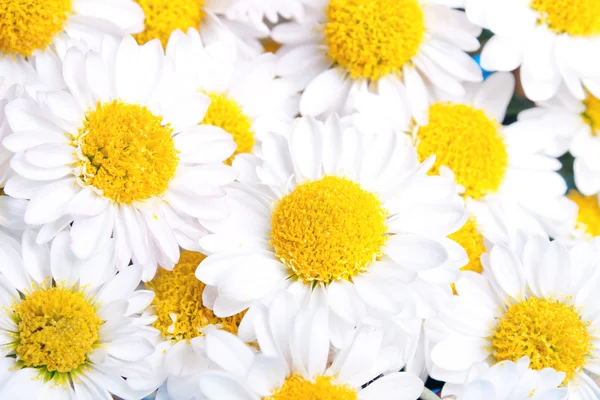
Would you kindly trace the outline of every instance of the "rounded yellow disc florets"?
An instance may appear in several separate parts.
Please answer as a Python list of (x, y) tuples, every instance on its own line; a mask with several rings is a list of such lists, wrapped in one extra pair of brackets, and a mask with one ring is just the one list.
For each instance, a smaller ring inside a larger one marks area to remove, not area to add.
[(398, 72), (416, 55), (425, 35), (425, 20), (423, 11), (418, 0), (330, 0), (326, 11), (325, 40), (329, 57), (336, 63), (347, 70), (353, 78), (361, 78), (377, 80), (389, 73)]
[(446, 166), (454, 173), (457, 183), (465, 188), (465, 196), (479, 199), (498, 190), (503, 180), (508, 167), (508, 154), (503, 138), (500, 133), (501, 125), (496, 121), (490, 118), (482, 111), (467, 105), (439, 102), (429, 106), (429, 121), (427, 125), (419, 127), (416, 138), (417, 153), (422, 161), (435, 154), (436, 162), (430, 173), (438, 175), (440, 166)]
[(71, 372), (85, 365), (91, 352), (98, 341), (100, 328), (102, 321), (96, 314), (95, 308), (86, 299), (84, 294), (70, 288), (57, 286), (48, 289), (39, 288), (26, 295), (24, 299), (12, 306), (13, 318), (17, 325), (15, 350), (18, 364), (24, 367), (41, 368), (50, 373), (66, 373)]
[(319, 180), (301, 184), (278, 202), (271, 216), (271, 243), (275, 250), (277, 256), (290, 270), (292, 277), (307, 282), (318, 281), (328, 283), (337, 279), (349, 279), (367, 269), (368, 264), (377, 259), (386, 240), (386, 213), (380, 200), (373, 194), (362, 189), (359, 184), (338, 176), (326, 176)]
[(283, 385), (276, 393), (264, 400), (297, 400), (301, 399), (306, 400), (310, 399), (319, 400), (358, 400), (358, 395), (355, 389), (345, 385), (339, 385), (332, 382), (333, 378), (329, 376), (318, 376), (314, 382), (305, 379), (299, 375), (292, 375), (286, 379)]
[(185, 32), (190, 28), (199, 29), (200, 25), (206, 14), (203, 8), (205, 3), (204, 0), (135, 0), (142, 8), (145, 14), (144, 31), (133, 36), (139, 44), (143, 44), (151, 40), (156, 38), (160, 40), (165, 49), (172, 32), (179, 29)]
[(172, 136), (173, 130), (169, 125), (163, 125), (161, 117), (152, 114), (146, 107), (132, 104), (126, 104), (116, 100), (109, 103), (99, 103), (95, 109), (88, 112), (75, 144), (79, 146), (82, 160), (80, 164), (81, 170), (79, 178), (84, 185), (91, 185), (106, 197), (116, 202), (128, 204), (161, 195), (166, 191), (178, 165), (179, 161)]
[(578, 213), (576, 227), (578, 229), (585, 233), (590, 239), (597, 236), (600, 236), (600, 206), (598, 196), (584, 196), (575, 190), (570, 190), (567, 197), (578, 205)]
[(566, 372), (566, 382), (584, 366), (587, 357), (593, 349), (592, 339), (589, 330), (589, 322), (583, 321), (573, 306), (567, 305), (558, 301), (535, 298), (531, 298), (525, 301), (510, 306), (493, 332), (492, 337), (492, 354), (497, 361), (509, 360), (515, 362), (523, 356), (528, 356), (531, 361), (530, 368), (537, 370), (552, 368), (560, 372)]
[(65, 24), (72, 11), (72, 0), (0, 0), (0, 52), (13, 55), (30, 56), (37, 50), (44, 50), (51, 44), (56, 35), (64, 30)]
[(458, 231), (448, 237), (458, 243), (467, 253), (469, 260), (468, 264), (460, 269), (462, 270), (466, 270), (478, 273), (482, 273), (483, 269), (480, 259), (481, 256), (486, 250), (483, 237), (478, 228), (474, 218), (470, 218)]
[(225, 162), (230, 165), (235, 155), (242, 153), (251, 153), (255, 143), (254, 133), (252, 130), (252, 123), (249, 117), (243, 111), (237, 102), (222, 94), (213, 93), (208, 95), (211, 99), (211, 103), (205, 116), (201, 124), (213, 125), (221, 128), (232, 135), (237, 147), (235, 153)]
[(154, 277), (146, 286), (156, 294), (152, 304), (156, 311), (158, 318), (153, 325), (165, 339), (173, 341), (188, 340), (202, 335), (201, 330), (209, 325), (214, 325), (233, 334), (237, 334), (238, 327), (245, 312), (230, 317), (222, 318), (216, 317), (212, 311), (204, 306), (202, 300), (202, 294), (206, 285), (195, 278), (195, 272), (198, 266), (205, 258), (204, 254), (188, 251), (183, 251), (177, 264), (172, 271), (159, 269)]
[(587, 124), (589, 124), (592, 130), (592, 133), (597, 135), (600, 134), (600, 100), (589, 93), (584, 103), (586, 110), (582, 116)]
[(547, 24), (550, 29), (555, 32), (560, 34), (565, 33), (575, 36), (593, 36), (600, 35), (600, 2), (596, 0), (532, 0), (531, 7), (540, 13), (539, 22)]

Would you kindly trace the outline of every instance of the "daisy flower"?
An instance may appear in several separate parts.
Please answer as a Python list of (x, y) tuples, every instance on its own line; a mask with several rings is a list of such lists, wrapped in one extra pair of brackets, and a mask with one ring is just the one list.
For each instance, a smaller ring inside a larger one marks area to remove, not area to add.
[(199, 92), (203, 93), (210, 97), (211, 103), (201, 124), (218, 126), (232, 135), (237, 147), (233, 156), (228, 160), (230, 164), (236, 154), (259, 151), (261, 139), (267, 132), (286, 129), (298, 113), (298, 94), (288, 83), (275, 77), (275, 56), (271, 54), (263, 54), (248, 60), (240, 60), (232, 46), (228, 45), (227, 41), (221, 41), (207, 46), (203, 45), (198, 31), (189, 28), (187, 35), (178, 30), (173, 33), (167, 47), (167, 58), (173, 62), (176, 73), (187, 76), (186, 81)]
[(567, 389), (558, 387), (565, 378), (565, 373), (548, 368), (538, 371), (529, 369), (530, 361), (528, 357), (524, 357), (515, 362), (509, 361), (502, 361), (491, 367), (484, 363), (475, 365), (468, 382), (457, 387), (445, 386), (442, 392), (442, 397), (454, 395), (453, 399), (460, 400), (477, 400), (481, 399), (492, 400), (565, 400), (568, 396)]
[(481, 64), (484, 69), (491, 71), (510, 71), (520, 67), (521, 82), (527, 97), (535, 101), (546, 100), (552, 97), (563, 83), (575, 97), (583, 100), (585, 96), (584, 85), (600, 98), (600, 60), (595, 56), (600, 50), (600, 2), (592, 0), (464, 0), (467, 16), (474, 23), (490, 30), (495, 34), (484, 47), (481, 56)]
[(568, 198), (576, 204), (578, 209), (576, 222), (571, 231), (567, 232), (565, 236), (559, 239), (566, 239), (568, 243), (577, 243), (582, 240), (591, 240), (596, 237), (600, 236), (600, 199), (598, 195), (586, 196), (574, 189), (571, 189), (567, 195)]
[(95, 255), (87, 260), (80, 260), (70, 251), (68, 230), (61, 232), (51, 244), (36, 244), (34, 232), (25, 231), (20, 242), (8, 242), (0, 238), (0, 254), (3, 261), (0, 266), (1, 297), (0, 332), (2, 339), (0, 366), (2, 381), (0, 397), (9, 399), (42, 398), (65, 399), (83, 398), (98, 399), (115, 395), (125, 399), (138, 399), (148, 394), (148, 391), (136, 391), (127, 384), (126, 378), (149, 372), (143, 365), (136, 364), (154, 351), (149, 339), (157, 332), (148, 326), (148, 321), (136, 316), (152, 301), (153, 292), (136, 290), (144, 269), (139, 265), (132, 265), (117, 274), (112, 262), (114, 255), (114, 241), (105, 242)]
[(464, 51), (473, 51), (479, 48), (478, 36), (482, 30), (469, 22), (462, 11), (455, 10), (434, 0), (311, 0), (309, 5), (313, 11), (307, 14), (302, 20), (279, 24), (272, 30), (272, 38), (283, 45), (279, 52), (277, 74), (289, 80), (299, 89), (305, 89), (301, 99), (300, 110), (303, 115), (318, 116), (336, 112), (342, 114), (351, 107), (349, 94), (362, 88), (377, 92), (392, 92), (405, 93), (412, 103), (419, 105), (425, 101), (426, 85), (430, 83), (457, 94), (464, 93), (461, 81), (479, 82), (483, 78), (478, 64)]
[(217, 127), (199, 126), (210, 103), (210, 98), (195, 91), (171, 72), (159, 42), (154, 40), (140, 47), (130, 36), (117, 43), (106, 36), (101, 52), (82, 53), (76, 48), (71, 48), (65, 57), (62, 73), (69, 90), (50, 92), (38, 95), (36, 99), (16, 99), (7, 106), (7, 116), (14, 133), (3, 140), (6, 147), (16, 153), (10, 164), (17, 174), (6, 183), (5, 192), (16, 198), (30, 199), (25, 215), (25, 223), (41, 227), (37, 241), (46, 241), (72, 222), (71, 239), (74, 254), (85, 259), (112, 237), (116, 239), (118, 268), (126, 267), (131, 259), (146, 266), (144, 281), (151, 279), (158, 264), (169, 269), (178, 261), (180, 247), (196, 249), (198, 237), (205, 232), (198, 220), (220, 218), (229, 213), (221, 187), (234, 180), (235, 172), (223, 162), (234, 152), (235, 144), (227, 133)]
[(153, 373), (136, 379), (128, 379), (128, 383), (135, 388), (150, 388), (160, 386), (157, 399), (192, 399), (197, 391), (197, 380), (199, 372), (218, 367), (208, 359), (204, 345), (204, 334), (206, 330), (218, 328), (236, 335), (244, 313), (222, 318), (215, 316), (211, 309), (213, 305), (216, 292), (211, 287), (207, 287), (194, 276), (195, 270), (205, 257), (202, 253), (183, 251), (179, 261), (171, 271), (160, 269), (152, 280), (146, 283), (146, 288), (155, 294), (150, 306), (143, 314), (144, 318), (155, 319), (152, 326), (161, 332), (152, 343), (156, 351), (145, 360), (152, 366)]
[(251, 400), (257, 399), (278, 400), (321, 398), (359, 400), (417, 400), (423, 388), (423, 383), (417, 376), (404, 372), (397, 372), (381, 377), (366, 387), (361, 387), (381, 375), (397, 353), (396, 349), (382, 346), (383, 334), (374, 328), (360, 328), (353, 341), (330, 360), (330, 344), (323, 332), (329, 331), (326, 309), (304, 310), (294, 307), (297, 302), (282, 295), (269, 309), (264, 311), (254, 327), (259, 338), (258, 343), (261, 350), (258, 354), (238, 338), (225, 331), (213, 330), (206, 334), (206, 347), (209, 357), (223, 370), (203, 373), (199, 380), (200, 393), (210, 400), (230, 399)]
[(531, 360), (530, 368), (536, 370), (551, 368), (566, 375), (561, 385), (568, 388), (570, 399), (591, 400), (600, 398), (600, 390), (590, 374), (599, 374), (598, 359), (600, 352), (598, 348), (598, 295), (600, 287), (600, 275), (597, 268), (600, 257), (600, 249), (597, 244), (584, 243), (569, 250), (559, 242), (550, 242), (546, 237), (521, 235), (512, 248), (497, 244), (481, 259), (484, 265), (483, 276), (466, 271), (456, 285), (458, 294), (455, 309), (425, 322), (426, 344), (429, 373), (433, 378), (456, 384), (463, 384), (473, 363), (483, 362), (492, 365), (502, 361), (516, 361), (525, 356)]
[(466, 220), (466, 211), (454, 185), (447, 178), (427, 176), (434, 159), (418, 164), (414, 148), (400, 135), (382, 135), (372, 141), (352, 130), (342, 130), (336, 115), (322, 123), (309, 117), (298, 119), (289, 139), (277, 134), (266, 136), (263, 142), (263, 154), (257, 165), (248, 162), (240, 173), (241, 183), (227, 189), (227, 202), (232, 209), (228, 219), (205, 225), (212, 233), (202, 238), (199, 243), (208, 257), (198, 268), (195, 275), (206, 284), (218, 288), (214, 308), (216, 316), (228, 316), (244, 310), (255, 300), (270, 301), (272, 295), (283, 289), (293, 293), (297, 298), (325, 307), (332, 312), (331, 332), (348, 332), (369, 316), (375, 319), (409, 318), (431, 315), (452, 300), (450, 286), (467, 260), (464, 250), (446, 236), (457, 230)]
[(0, 4), (0, 17), (2, 24), (0, 31), (0, 76), (24, 79), (32, 74), (30, 62), (41, 65), (45, 75), (55, 72), (48, 64), (52, 57), (47, 52), (60, 42), (69, 39), (83, 40), (91, 46), (98, 46), (102, 36), (107, 34), (120, 37), (127, 34), (140, 32), (143, 28), (144, 15), (140, 7), (132, 0), (53, 0), (49, 1), (39, 0), (2, 0)]

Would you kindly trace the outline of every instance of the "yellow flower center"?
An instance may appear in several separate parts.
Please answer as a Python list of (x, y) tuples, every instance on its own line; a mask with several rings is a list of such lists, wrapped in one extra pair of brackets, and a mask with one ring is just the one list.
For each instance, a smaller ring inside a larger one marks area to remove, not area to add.
[(386, 240), (386, 213), (380, 200), (373, 194), (362, 189), (359, 184), (338, 176), (326, 176), (319, 180), (301, 184), (278, 202), (271, 216), (271, 243), (275, 250), (277, 256), (290, 270), (292, 277), (307, 282), (319, 281), (327, 283), (337, 279), (348, 279), (366, 270), (368, 265), (381, 255), (381, 249)]
[(156, 275), (146, 286), (156, 294), (152, 304), (155, 308), (158, 319), (153, 323), (154, 328), (158, 329), (164, 338), (171, 341), (189, 340), (202, 334), (201, 330), (209, 325), (214, 325), (236, 335), (240, 323), (245, 312), (240, 313), (230, 317), (222, 318), (216, 317), (212, 311), (204, 306), (202, 300), (202, 294), (206, 285), (195, 278), (195, 272), (198, 266), (205, 258), (204, 254), (188, 251), (182, 251), (179, 261), (171, 272), (160, 267)]
[(336, 63), (347, 70), (353, 78), (362, 78), (376, 80), (390, 73), (398, 72), (416, 55), (425, 35), (425, 22), (424, 13), (418, 0), (330, 0), (326, 11), (325, 40), (328, 50), (328, 56)]
[(578, 212), (576, 228), (586, 233), (586, 235), (592, 238), (600, 235), (600, 205), (597, 196), (584, 196), (575, 190), (570, 190), (567, 197), (578, 205)]
[(49, 375), (53, 374), (55, 379), (62, 374), (71, 372), (85, 365), (88, 361), (88, 356), (98, 342), (99, 332), (102, 321), (96, 314), (94, 306), (89, 303), (84, 294), (71, 288), (59, 286), (48, 288), (37, 288), (31, 294), (27, 294), (23, 300), (15, 302), (12, 307), (13, 319), (18, 327), (15, 335), (15, 349), (18, 365), (24, 367), (39, 368)]
[(230, 165), (235, 155), (242, 153), (251, 153), (255, 143), (254, 133), (252, 130), (252, 123), (250, 119), (243, 111), (237, 102), (228, 98), (227, 95), (212, 93), (208, 95), (211, 99), (211, 103), (205, 116), (201, 124), (213, 125), (221, 128), (232, 135), (237, 147), (235, 153), (225, 162)]
[(72, 11), (72, 0), (0, 0), (0, 52), (15, 55), (30, 56), (37, 50), (44, 50), (51, 44), (56, 35), (63, 31), (66, 22)]
[(497, 191), (502, 182), (508, 167), (508, 153), (503, 139), (500, 133), (501, 125), (495, 120), (490, 118), (482, 111), (467, 105), (439, 102), (429, 107), (429, 121), (427, 125), (419, 127), (416, 139), (417, 151), (420, 159), (424, 160), (432, 155), (436, 154), (436, 162), (430, 173), (438, 175), (440, 166), (446, 166), (455, 173), (456, 182), (465, 188), (465, 196), (480, 199), (486, 195)]
[(539, 13), (539, 22), (547, 24), (551, 30), (559, 34), (566, 33), (576, 36), (594, 36), (600, 34), (600, 3), (596, 0), (532, 0), (531, 7)]
[(600, 133), (600, 100), (588, 93), (587, 99), (583, 102), (586, 108), (586, 110), (582, 116), (587, 124), (589, 124), (592, 130), (592, 133), (596, 134), (596, 135)]
[(449, 238), (455, 241), (465, 249), (469, 259), (469, 263), (465, 266), (461, 268), (462, 271), (466, 270), (478, 273), (482, 273), (483, 269), (480, 259), (481, 256), (486, 250), (483, 237), (478, 228), (474, 218), (470, 218), (458, 231), (449, 236)]
[(266, 38), (261, 40), (264, 49), (264, 53), (275, 53), (281, 48), (281, 44), (277, 42), (270, 38)]
[(339, 385), (332, 382), (333, 378), (329, 376), (320, 376), (313, 382), (309, 381), (298, 375), (291, 375), (286, 380), (281, 388), (272, 396), (265, 398), (265, 400), (296, 400), (300, 399), (307, 400), (357, 400), (358, 396), (357, 391), (347, 385)]
[(190, 28), (199, 29), (200, 25), (206, 14), (203, 8), (205, 4), (204, 0), (135, 0), (142, 8), (145, 14), (144, 32), (133, 35), (139, 44), (143, 44), (151, 40), (156, 38), (160, 40), (165, 49), (172, 32), (179, 29), (185, 32)]
[(99, 103), (95, 109), (87, 113), (83, 128), (81, 128), (75, 145), (79, 144), (82, 160), (79, 164), (81, 169), (80, 178), (84, 185), (91, 185), (106, 197), (118, 203), (130, 203), (161, 195), (166, 191), (178, 165), (179, 161), (172, 136), (173, 130), (169, 125), (163, 125), (161, 117), (152, 114), (146, 107), (132, 104), (126, 104), (116, 100), (109, 103)]
[(537, 370), (552, 368), (566, 373), (566, 382), (584, 366), (586, 357), (593, 349), (592, 339), (589, 330), (589, 322), (583, 321), (573, 306), (567, 305), (558, 301), (535, 298), (531, 298), (525, 301), (512, 305), (503, 316), (492, 335), (492, 354), (497, 361), (509, 360), (515, 362), (523, 356), (528, 356), (531, 361), (530, 368)]

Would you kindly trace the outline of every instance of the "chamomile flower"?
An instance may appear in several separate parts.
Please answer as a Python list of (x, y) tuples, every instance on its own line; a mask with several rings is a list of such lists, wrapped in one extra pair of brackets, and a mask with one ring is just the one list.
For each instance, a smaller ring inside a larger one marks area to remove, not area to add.
[(206, 225), (212, 233), (202, 238), (199, 243), (208, 257), (198, 268), (196, 276), (207, 285), (216, 286), (215, 315), (228, 316), (245, 309), (256, 299), (268, 303), (274, 293), (284, 290), (294, 293), (296, 297), (331, 310), (331, 332), (348, 332), (368, 317), (382, 319), (420, 317), (433, 314), (450, 301), (452, 294), (450, 286), (467, 260), (463, 249), (446, 236), (457, 230), (466, 220), (466, 211), (454, 185), (447, 178), (427, 176), (434, 159), (418, 164), (414, 148), (400, 135), (382, 135), (373, 141), (351, 129), (342, 130), (337, 117), (332, 115), (324, 124), (308, 117), (297, 120), (289, 139), (277, 133), (264, 137), (262, 158), (257, 164), (247, 163), (240, 174), (241, 183), (227, 189), (227, 201), (232, 211), (227, 219)]
[(112, 261), (114, 254), (114, 241), (107, 241), (91, 259), (80, 260), (70, 251), (68, 230), (61, 232), (51, 244), (36, 244), (34, 232), (25, 231), (20, 242), (9, 242), (0, 238), (0, 252), (3, 261), (0, 266), (1, 298), (0, 329), (2, 340), (0, 367), (3, 383), (0, 389), (0, 397), (10, 399), (52, 398), (59, 399), (90, 398), (110, 398), (111, 394), (126, 399), (139, 399), (150, 392), (133, 390), (125, 379), (149, 372), (144, 366), (136, 364), (153, 352), (150, 340), (157, 332), (148, 326), (148, 322), (137, 316), (152, 300), (154, 293), (137, 289), (143, 270), (141, 265), (131, 265), (117, 274)]
[(577, 99), (585, 99), (584, 84), (600, 98), (600, 60), (596, 55), (600, 49), (600, 3), (594, 0), (464, 0), (467, 15), (473, 23), (491, 30), (494, 34), (482, 51), (481, 62), (483, 68), (490, 71), (510, 71), (520, 67), (521, 82), (527, 97), (535, 101), (546, 100), (552, 97), (563, 83)]
[(433, 0), (311, 0), (310, 5), (311, 11), (302, 20), (279, 24), (272, 31), (272, 38), (283, 45), (279, 52), (277, 74), (289, 80), (299, 89), (305, 89), (301, 99), (300, 110), (303, 115), (318, 116), (336, 112), (341, 115), (352, 107), (349, 94), (362, 88), (377, 92), (395, 92), (405, 94), (416, 105), (424, 104), (426, 96), (426, 84), (430, 83), (457, 94), (463, 94), (462, 81), (480, 82), (483, 74), (475, 61), (464, 52), (479, 49), (477, 37), (482, 30), (469, 22), (462, 11), (452, 9)]
[(287, 128), (298, 113), (298, 94), (288, 83), (275, 77), (275, 56), (271, 54), (262, 54), (250, 60), (240, 60), (233, 48), (224, 40), (207, 46), (203, 45), (198, 31), (190, 28), (186, 34), (176, 30), (172, 35), (167, 48), (167, 58), (173, 62), (176, 73), (186, 77), (187, 82), (198, 91), (210, 97), (211, 103), (201, 124), (218, 126), (232, 135), (237, 147), (233, 156), (228, 160), (230, 164), (236, 154), (259, 151), (261, 139), (267, 132), (278, 131)]
[[(152, 366), (153, 373), (136, 379), (128, 379), (129, 384), (136, 388), (152, 388), (160, 385), (158, 400), (164, 395), (166, 399), (192, 399), (197, 392), (197, 382), (198, 374), (206, 370), (218, 367), (208, 359), (204, 345), (204, 331), (211, 329), (222, 329), (236, 335), (244, 313), (224, 318), (216, 317), (211, 310), (216, 293), (213, 288), (207, 287), (194, 276), (195, 270), (205, 257), (202, 253), (183, 251), (179, 261), (171, 271), (160, 269), (152, 280), (146, 283), (146, 288), (155, 294), (150, 307), (142, 314), (146, 318), (156, 318), (151, 325), (161, 333), (153, 342), (156, 351), (145, 360)], [(190, 344), (194, 341), (194, 347)]]
[(591, 240), (600, 235), (600, 200), (598, 195), (585, 196), (573, 188), (567, 195), (568, 198), (576, 204), (578, 208), (577, 219), (572, 231), (569, 232), (567, 237), (575, 242), (582, 240)]
[(569, 250), (558, 242), (549, 242), (546, 237), (522, 235), (512, 248), (496, 244), (482, 259), (484, 266), (483, 276), (469, 272), (463, 272), (463, 276), (457, 283), (456, 307), (451, 311), (425, 322), (429, 373), (434, 378), (461, 385), (468, 376), (468, 370), (474, 363), (485, 362), (491, 365), (504, 361), (516, 361), (525, 356), (531, 360), (530, 368), (536, 370), (551, 368), (566, 375), (562, 384), (569, 389), (569, 399), (591, 400), (600, 398), (600, 389), (590, 375), (600, 372), (597, 365), (600, 352), (598, 348), (598, 296), (600, 285), (600, 275), (596, 267), (600, 256), (600, 251), (596, 244), (584, 243)]
[(204, 230), (198, 219), (219, 219), (230, 212), (223, 200), (224, 193), (221, 187), (233, 181), (236, 173), (223, 162), (234, 152), (235, 144), (229, 135), (219, 128), (199, 126), (211, 100), (179, 80), (168, 67), (159, 42), (154, 40), (141, 47), (130, 37), (116, 43), (106, 36), (101, 54), (93, 51), (84, 54), (72, 47), (65, 57), (62, 73), (69, 90), (50, 92), (38, 95), (36, 99), (16, 99), (7, 106), (7, 116), (14, 133), (3, 140), (6, 147), (17, 154), (10, 163), (16, 174), (6, 183), (5, 192), (16, 198), (30, 199), (24, 218), (28, 224), (41, 226), (37, 241), (46, 241), (72, 222), (71, 239), (74, 254), (85, 259), (112, 236), (117, 239), (117, 263), (120, 269), (133, 261), (147, 266), (144, 276), (145, 282), (153, 277), (157, 264), (169, 269), (178, 261), (180, 247), (194, 249)]
[(565, 378), (565, 372), (557, 372), (551, 368), (547, 368), (540, 371), (529, 369), (530, 361), (528, 357), (524, 357), (515, 362), (509, 361), (502, 361), (491, 367), (484, 363), (475, 365), (472, 369), (467, 382), (463, 385), (446, 385), (442, 393), (442, 398), (454, 395), (453, 399), (460, 400), (477, 400), (481, 399), (490, 400), (564, 400), (568, 398), (568, 390), (559, 386)]
[(383, 334), (378, 330), (371, 328), (359, 328), (353, 341), (334, 356), (330, 357), (330, 344), (323, 332), (329, 331), (326, 309), (304, 310), (297, 308), (295, 300), (280, 296), (269, 309), (264, 310), (254, 325), (258, 338), (260, 350), (258, 354), (238, 338), (225, 331), (213, 330), (206, 334), (206, 349), (213, 362), (221, 367), (222, 371), (207, 372), (201, 375), (199, 381), (200, 394), (211, 400), (236, 398), (241, 400), (262, 399), (269, 400), (318, 399), (381, 400), (395, 399), (402, 400), (417, 400), (423, 388), (423, 383), (417, 376), (404, 372), (395, 372), (379, 378), (365, 388), (360, 388), (384, 372), (398, 354), (397, 349), (383, 346)]

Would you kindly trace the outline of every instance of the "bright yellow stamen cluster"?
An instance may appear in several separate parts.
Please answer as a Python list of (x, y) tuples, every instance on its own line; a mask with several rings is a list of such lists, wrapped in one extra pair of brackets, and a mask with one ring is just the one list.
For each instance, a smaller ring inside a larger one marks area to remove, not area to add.
[(264, 48), (264, 53), (275, 53), (281, 48), (281, 44), (277, 42), (270, 38), (266, 38), (261, 40), (261, 42)]
[(461, 229), (449, 236), (449, 238), (455, 241), (465, 249), (469, 259), (469, 263), (465, 266), (461, 268), (462, 271), (466, 270), (478, 273), (482, 273), (483, 269), (480, 259), (481, 256), (486, 250), (483, 237), (478, 228), (474, 218), (470, 218)]
[(80, 178), (84, 184), (91, 185), (108, 198), (119, 203), (130, 203), (161, 195), (167, 190), (169, 183), (174, 176), (179, 160), (172, 136), (173, 130), (169, 125), (163, 125), (161, 118), (151, 113), (146, 107), (132, 104), (126, 104), (116, 100), (109, 103), (98, 103), (96, 109), (88, 112), (75, 144), (79, 146), (84, 159), (79, 163), (82, 169)]
[(190, 28), (199, 29), (200, 25), (206, 14), (203, 8), (205, 4), (204, 0), (135, 0), (142, 8), (145, 14), (145, 22), (144, 31), (133, 36), (139, 44), (143, 44), (151, 40), (156, 38), (160, 40), (165, 49), (172, 32), (179, 29), (185, 32)]
[(238, 327), (245, 312), (230, 317), (222, 318), (216, 317), (212, 311), (204, 306), (202, 302), (202, 294), (206, 285), (195, 278), (195, 272), (198, 266), (205, 258), (204, 254), (188, 251), (183, 251), (177, 264), (172, 271), (159, 269), (156, 275), (146, 286), (156, 294), (152, 304), (155, 308), (158, 318), (152, 326), (160, 331), (164, 338), (172, 341), (189, 340), (202, 334), (201, 329), (209, 325), (214, 325), (233, 334), (237, 334)]
[(309, 381), (298, 375), (290, 375), (286, 380), (281, 388), (273, 395), (263, 400), (352, 400), (358, 400), (358, 393), (352, 388), (345, 385), (338, 385), (332, 382), (334, 378), (327, 376), (320, 376), (313, 382)]
[(578, 229), (586, 233), (590, 238), (600, 236), (600, 206), (597, 196), (584, 196), (575, 190), (570, 190), (567, 196), (569, 199), (576, 203), (579, 209), (577, 219), (577, 229)]
[(48, 289), (38, 288), (12, 307), (13, 317), (18, 327), (18, 331), (15, 335), (17, 362), (24, 367), (42, 368), (48, 372), (67, 373), (77, 369), (87, 363), (87, 358), (98, 341), (99, 331), (102, 321), (96, 314), (95, 308), (86, 299), (82, 293), (66, 287), (57, 286)]
[(565, 33), (576, 36), (595, 36), (600, 34), (600, 2), (597, 0), (532, 0), (531, 7), (540, 13), (539, 22), (547, 24), (551, 30), (560, 34)]
[(586, 110), (582, 116), (584, 118), (585, 122), (589, 124), (592, 129), (592, 133), (596, 134), (596, 135), (600, 134), (600, 99), (598, 99), (589, 93), (587, 97), (584, 101), (584, 103)]
[(208, 95), (211, 99), (211, 103), (202, 123), (205, 124), (217, 126), (221, 128), (232, 135), (237, 147), (235, 153), (225, 162), (230, 165), (235, 155), (242, 153), (251, 153), (255, 143), (254, 133), (252, 130), (252, 123), (250, 119), (243, 111), (237, 102), (222, 94), (212, 93)]
[(594, 349), (589, 331), (589, 322), (583, 321), (573, 306), (567, 305), (558, 301), (535, 298), (531, 298), (525, 301), (510, 306), (493, 332), (492, 337), (492, 354), (497, 361), (509, 360), (515, 362), (523, 356), (528, 356), (531, 361), (530, 368), (539, 370), (550, 367), (566, 373), (566, 382), (584, 366), (586, 357)]
[(455, 175), (456, 182), (465, 188), (465, 196), (480, 199), (486, 195), (497, 191), (503, 180), (508, 167), (508, 153), (503, 139), (500, 133), (501, 124), (490, 118), (482, 111), (467, 105), (439, 102), (429, 106), (429, 123), (418, 129), (416, 140), (417, 149), (420, 159), (424, 160), (432, 155), (436, 154), (436, 162), (430, 173), (438, 175), (440, 166), (445, 166), (452, 170)]
[(292, 277), (306, 282), (319, 281), (327, 283), (337, 279), (349, 279), (367, 269), (368, 264), (380, 256), (382, 247), (386, 240), (386, 213), (380, 200), (373, 194), (362, 189), (360, 185), (344, 178), (333, 176), (326, 176), (319, 180), (308, 182), (298, 186), (289, 194), (280, 200), (273, 211), (271, 219), (271, 242), (279, 259), (290, 268)]
[(423, 11), (418, 0), (330, 0), (326, 11), (325, 40), (328, 50), (328, 55), (333, 61), (347, 70), (353, 78), (361, 78), (377, 80), (389, 73), (398, 72), (417, 54), (425, 33), (425, 20)]
[(31, 56), (35, 50), (43, 50), (52, 43), (55, 36), (63, 30), (66, 22), (72, 11), (72, 0), (0, 0), (0, 52), (14, 55)]

